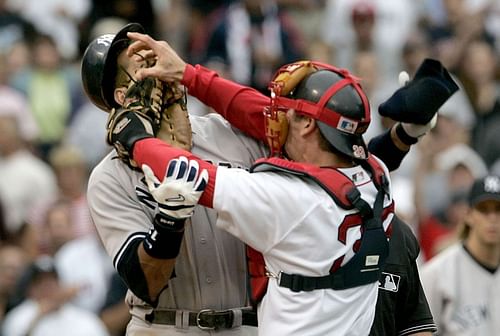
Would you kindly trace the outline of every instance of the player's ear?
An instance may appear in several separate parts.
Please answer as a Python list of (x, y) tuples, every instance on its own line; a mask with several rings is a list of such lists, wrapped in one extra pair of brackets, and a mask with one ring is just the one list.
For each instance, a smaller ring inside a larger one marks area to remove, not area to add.
[(120, 106), (124, 105), (125, 100), (126, 88), (122, 87), (120, 88), (116, 88), (114, 91), (114, 99)]
[(305, 136), (310, 134), (317, 128), (316, 121), (316, 120), (310, 117), (308, 117), (304, 116), (301, 121), (302, 125), (301, 131), (300, 132), (302, 136)]

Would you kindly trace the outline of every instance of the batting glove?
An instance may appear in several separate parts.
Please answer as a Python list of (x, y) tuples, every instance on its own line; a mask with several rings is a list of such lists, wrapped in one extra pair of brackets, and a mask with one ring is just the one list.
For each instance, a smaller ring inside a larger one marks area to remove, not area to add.
[(188, 160), (186, 157), (182, 156), (177, 159), (170, 160), (166, 170), (165, 176), (162, 182), (158, 180), (149, 166), (143, 165), (142, 167), (149, 190), (153, 197), (159, 204), (160, 213), (163, 215), (161, 220), (166, 222), (161, 224), (168, 225), (169, 219), (174, 221), (187, 218), (193, 214), (194, 208), (208, 183), (208, 172), (205, 168), (199, 173), (200, 168), (197, 160)]

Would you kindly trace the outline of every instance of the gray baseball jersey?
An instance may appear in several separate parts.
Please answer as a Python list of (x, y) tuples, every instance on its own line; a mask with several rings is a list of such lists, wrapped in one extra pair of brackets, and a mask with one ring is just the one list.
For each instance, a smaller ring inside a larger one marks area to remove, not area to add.
[(489, 270), (482, 266), (467, 252), (461, 242), (451, 246), (430, 260), (421, 267), (421, 279), (434, 319), (438, 327), (438, 335), (447, 336), (463, 336), (482, 335), (487, 336), (500, 335), (500, 322), (498, 318), (500, 314), (500, 271)]
[[(217, 215), (215, 211), (198, 206), (191, 220), (191, 224), (186, 226), (184, 242), (176, 262), (175, 271), (176, 277), (170, 280), (168, 288), (163, 291), (159, 299), (158, 309), (172, 308), (184, 310), (217, 309), (227, 309), (247, 306), (246, 273), (246, 262), (244, 245), (240, 241), (224, 231), (216, 228)], [(152, 225), (153, 217), (158, 212), (156, 203), (150, 194), (141, 172), (133, 171), (117, 158), (113, 150), (94, 169), (89, 180), (88, 199), (92, 217), (100, 237), (115, 266), (120, 262), (121, 255), (132, 239), (145, 236)], [(218, 165), (233, 167), (247, 168), (258, 158), (266, 156), (266, 146), (244, 135), (230, 126), (219, 114), (209, 114), (205, 116), (191, 116), (193, 135), (193, 153), (203, 159)], [(129, 291), (127, 301), (131, 308), (131, 314), (138, 323), (144, 323), (144, 316), (153, 309)], [(228, 330), (227, 334), (243, 335), (232, 330)], [(166, 326), (158, 326), (162, 331), (164, 336)], [(193, 334), (201, 332), (194, 326)]]

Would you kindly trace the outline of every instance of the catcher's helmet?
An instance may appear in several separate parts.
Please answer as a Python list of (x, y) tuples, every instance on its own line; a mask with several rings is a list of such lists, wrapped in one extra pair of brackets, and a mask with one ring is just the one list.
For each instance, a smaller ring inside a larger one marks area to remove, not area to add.
[(84, 90), (91, 101), (97, 106), (105, 111), (109, 111), (114, 107), (118, 107), (118, 105), (114, 100), (114, 83), (117, 67), (117, 57), (120, 52), (127, 47), (130, 41), (127, 36), (127, 32), (134, 32), (145, 33), (144, 27), (137, 23), (130, 23), (125, 26), (116, 34), (107, 34), (99, 36), (91, 42), (85, 51), (82, 60), (81, 73)]
[(297, 112), (304, 112), (316, 119), (320, 131), (330, 144), (340, 152), (356, 159), (367, 159), (368, 151), (362, 135), (368, 127), (370, 122), (370, 109), (367, 97), (353, 76), (345, 70), (333, 68), (321, 69), (306, 76), (288, 96), (292, 99), (315, 103), (313, 109), (305, 108), (301, 111), (300, 104)]

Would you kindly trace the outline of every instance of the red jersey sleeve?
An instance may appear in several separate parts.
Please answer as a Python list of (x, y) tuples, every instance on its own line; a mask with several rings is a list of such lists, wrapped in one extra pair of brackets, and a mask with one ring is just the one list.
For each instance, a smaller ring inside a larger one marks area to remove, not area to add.
[(219, 77), (217, 73), (200, 65), (194, 66), (187, 64), (185, 70), (182, 84), (187, 87), (189, 94), (197, 98), (202, 102), (213, 109), (224, 117), (232, 125), (248, 135), (254, 138), (262, 141), (266, 140), (263, 108), (270, 105), (270, 98), (256, 90)]
[(185, 150), (173, 147), (156, 138), (147, 138), (136, 142), (133, 151), (133, 157), (140, 168), (144, 164), (146, 164), (151, 168), (158, 179), (162, 181), (164, 178), (167, 166), (170, 160), (183, 156), (187, 157), (189, 160), (193, 159), (199, 162), (200, 169), (207, 169), (209, 175), (208, 184), (203, 193), (199, 201), (199, 204), (212, 208), (217, 167), (197, 157), (191, 153)]

